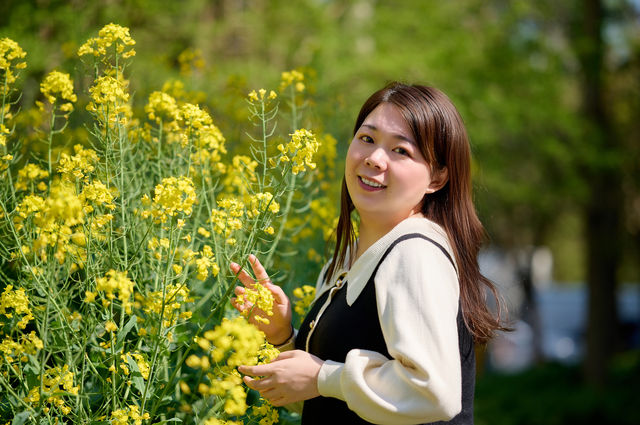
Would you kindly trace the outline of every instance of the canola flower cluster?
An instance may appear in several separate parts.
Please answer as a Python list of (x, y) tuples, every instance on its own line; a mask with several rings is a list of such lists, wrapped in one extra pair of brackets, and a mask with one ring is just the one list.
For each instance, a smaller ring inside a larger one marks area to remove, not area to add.
[(48, 171), (44, 170), (36, 164), (28, 163), (18, 171), (17, 179), (15, 183), (15, 189), (18, 191), (25, 191), (30, 188), (33, 193), (35, 190), (42, 191), (46, 190), (48, 186), (42, 180), (47, 178), (49, 175)]
[(129, 100), (129, 94), (127, 90), (128, 82), (121, 77), (117, 78), (107, 75), (96, 78), (93, 85), (89, 90), (91, 97), (91, 102), (87, 104), (86, 109), (94, 114), (98, 120), (108, 124), (111, 127), (117, 124), (127, 125), (132, 116), (131, 106), (128, 104)]
[(283, 162), (287, 162), (291, 161), (293, 174), (297, 174), (307, 169), (305, 168), (315, 169), (316, 165), (313, 161), (313, 156), (317, 151), (319, 145), (315, 136), (309, 130), (303, 129), (299, 129), (290, 135), (292, 139), (286, 144), (281, 144), (276, 147), (281, 153), (279, 160)]
[(304, 77), (303, 73), (297, 70), (291, 70), (282, 72), (281, 77), (281, 81), (279, 89), (282, 93), (287, 87), (292, 86), (296, 92), (303, 92), (305, 89), (304, 81)]
[(124, 409), (118, 409), (114, 410), (111, 414), (111, 425), (127, 425), (131, 424), (136, 425), (141, 425), (144, 420), (150, 419), (150, 415), (146, 412), (140, 415), (140, 408), (136, 405), (131, 405)]
[(181, 148), (190, 148), (189, 158), (190, 162), (189, 173), (196, 179), (200, 176), (205, 179), (207, 184), (212, 184), (214, 176), (228, 172), (222, 156), (227, 153), (224, 136), (220, 130), (214, 123), (209, 113), (195, 104), (187, 102), (180, 102), (173, 96), (165, 91), (155, 91), (149, 97), (148, 102), (145, 106), (145, 112), (150, 120), (156, 124), (156, 129), (147, 123), (140, 133), (143, 140), (160, 145), (162, 140), (169, 146), (179, 144)]
[[(272, 361), (279, 354), (278, 350), (266, 342), (264, 334), (242, 317), (237, 317), (233, 319), (223, 319), (222, 323), (212, 330), (205, 332), (202, 338), (197, 338), (197, 344), (206, 353), (202, 356), (190, 355), (186, 362), (189, 367), (203, 371), (207, 379), (197, 384), (196, 391), (205, 396), (219, 396), (224, 398), (224, 412), (231, 416), (244, 415), (248, 408), (246, 401), (247, 393), (242, 384), (242, 378), (236, 368), (241, 365), (254, 365)], [(265, 415), (271, 415), (277, 422), (277, 414), (271, 413), (272, 408), (265, 411)]]
[[(256, 282), (251, 289), (250, 287), (245, 288), (245, 293), (237, 297), (237, 303), (239, 304), (250, 303), (253, 307), (250, 309), (243, 310), (242, 314), (246, 317), (252, 316), (254, 308), (258, 308), (268, 316), (273, 316), (273, 311), (274, 297), (272, 292), (260, 282)], [(269, 319), (255, 313), (252, 317), (257, 321), (266, 324), (270, 323)]]
[(126, 313), (130, 314), (132, 310), (132, 296), (135, 284), (127, 276), (128, 271), (120, 272), (112, 269), (107, 272), (106, 276), (96, 279), (96, 291), (97, 292), (85, 291), (85, 302), (92, 302), (96, 296), (96, 292), (101, 294), (103, 296), (102, 301), (102, 306), (106, 308), (110, 306), (111, 302), (117, 297)]
[(31, 388), (28, 395), (24, 398), (24, 402), (31, 404), (33, 406), (37, 406), (43, 402), (45, 406), (43, 410), (48, 414), (52, 407), (56, 408), (64, 415), (68, 415), (71, 411), (71, 407), (65, 403), (65, 398), (71, 396), (77, 396), (79, 391), (79, 386), (74, 385), (74, 374), (70, 371), (68, 364), (61, 367), (59, 366), (47, 369), (41, 378), (42, 382), (42, 386), (35, 386)]
[[(12, 90), (12, 84), (15, 83), (20, 70), (25, 69), (27, 65), (23, 59), (28, 55), (15, 41), (5, 37), (0, 38), (0, 83), (3, 87), (5, 94), (5, 98)], [(11, 119), (13, 115), (11, 111), (11, 102), (3, 102), (0, 108), (0, 148), (6, 147), (8, 138), (12, 132), (11, 127), (6, 125), (6, 121)], [(5, 152), (0, 151), (0, 172), (7, 169), (14, 156)]]
[(301, 316), (305, 315), (309, 307), (315, 298), (316, 291), (315, 287), (308, 285), (301, 285), (303, 286), (294, 289), (293, 294), (296, 299), (294, 306), (294, 310), (297, 314)]
[(169, 218), (180, 215), (187, 216), (191, 214), (193, 205), (196, 201), (196, 193), (194, 185), (190, 177), (180, 176), (182, 177), (170, 177), (164, 178), (160, 184), (156, 185), (151, 210), (143, 212), (143, 217), (153, 217), (156, 222), (165, 223)]
[(124, 59), (130, 58), (136, 54), (135, 50), (131, 47), (137, 43), (131, 38), (129, 29), (112, 23), (107, 25), (100, 30), (97, 38), (91, 38), (80, 47), (78, 51), (78, 56), (91, 55), (98, 57), (104, 57), (112, 54), (117, 57)]
[[(69, 74), (58, 71), (53, 71), (47, 75), (40, 86), (41, 92), (50, 105), (55, 105), (59, 102), (61, 102), (58, 107), (60, 111), (67, 115), (73, 111), (73, 103), (77, 102), (77, 97), (74, 93), (73, 88), (73, 82), (70, 77)], [(44, 109), (44, 103), (40, 102), (37, 102), (37, 106), (42, 110)]]
[(202, 70), (205, 66), (205, 62), (202, 56), (202, 51), (199, 49), (187, 48), (179, 54), (177, 60), (179, 64), (180, 68), (180, 74), (187, 76), (191, 75), (195, 70)]
[(27, 64), (23, 60), (27, 55), (25, 51), (20, 47), (18, 43), (8, 38), (5, 37), (0, 40), (0, 71), (2, 71), (2, 76), (5, 84), (12, 84), (17, 80), (16, 71), (26, 68)]
[[(11, 97), (26, 54), (17, 43), (5, 38), (0, 40), (0, 76), (7, 85), (0, 114), (0, 274), (8, 280), (0, 296), (0, 391), (8, 397), (11, 407), (0, 411), (0, 423), (9, 423), (18, 418), (40, 423), (108, 423), (121, 425), (149, 423), (161, 417), (191, 423), (278, 423), (278, 412), (263, 399), (249, 406), (246, 389), (236, 367), (272, 361), (279, 354), (247, 318), (228, 310), (228, 298), (237, 278), (221, 266), (256, 251), (275, 253), (299, 206), (291, 199), (297, 182), (310, 178), (319, 144), (313, 132), (292, 125), (291, 141), (276, 150), (275, 119), (281, 99), (274, 90), (253, 90), (248, 96), (251, 121), (269, 129), (244, 152), (234, 145), (234, 156), (228, 159), (225, 137), (196, 93), (189, 93), (179, 81), (170, 82), (149, 95), (142, 117), (136, 117), (124, 69), (135, 52), (129, 29), (111, 23), (81, 46), (77, 56), (94, 59), (93, 80), (86, 93), (76, 93), (70, 75), (54, 69), (40, 82), (40, 102), (18, 114), (27, 117), (16, 126)], [(244, 295), (261, 313), (254, 319), (268, 323), (273, 307), (273, 294), (259, 282)], [(290, 86), (297, 97), (305, 90), (303, 74), (297, 70), (282, 74), (281, 91)], [(45, 143), (45, 152), (33, 161), (20, 156), (21, 144)], [(187, 49), (178, 60), (192, 71), (201, 69), (201, 54)], [(88, 113), (91, 120), (75, 130), (69, 116)], [(25, 134), (25, 125), (33, 125), (32, 134)], [(86, 111), (76, 109), (79, 97)], [(73, 148), (61, 146), (71, 139)]]
[[(49, 195), (44, 198), (38, 195), (27, 195), (17, 207), (13, 221), (16, 231), (24, 231), (24, 237), (28, 238), (31, 233), (31, 226), (25, 227), (25, 222), (31, 222), (35, 229), (35, 234), (31, 247), (23, 245), (21, 249), (22, 256), (32, 253), (45, 262), (49, 257), (49, 248), (55, 248), (53, 256), (61, 265), (65, 260), (67, 256), (71, 255), (75, 262), (80, 265), (86, 260), (86, 252), (83, 247), (84, 243), (84, 237), (81, 229), (85, 219), (84, 205), (73, 187), (63, 183), (51, 186)], [(18, 251), (14, 251), (13, 255), (16, 259), (20, 256)]]
[(181, 311), (184, 304), (194, 301), (190, 296), (190, 289), (183, 285), (179, 286), (168, 284), (164, 291), (159, 290), (150, 292), (146, 297), (138, 295), (137, 299), (143, 306), (143, 310), (151, 315), (151, 317), (158, 317), (162, 326), (166, 329), (176, 325), (179, 319), (187, 319), (191, 317), (192, 311)]
[(20, 288), (13, 290), (12, 284), (5, 287), (3, 292), (0, 296), (0, 314), (9, 319), (13, 318), (15, 314), (23, 317), (14, 325), (21, 329), (25, 329), (28, 322), (34, 318), (33, 314), (29, 306), (29, 301), (24, 288)]
[(79, 144), (75, 144), (74, 149), (75, 155), (70, 155), (66, 153), (62, 153), (57, 170), (62, 176), (64, 180), (71, 181), (84, 178), (95, 171), (95, 165), (100, 159), (94, 150), (85, 148)]

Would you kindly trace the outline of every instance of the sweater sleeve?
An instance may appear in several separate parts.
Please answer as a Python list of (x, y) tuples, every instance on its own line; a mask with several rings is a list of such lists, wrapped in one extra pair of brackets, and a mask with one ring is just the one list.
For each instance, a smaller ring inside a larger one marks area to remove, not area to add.
[(456, 319), (458, 310), (459, 286), (455, 270), (443, 253), (430, 242), (417, 238), (404, 241), (394, 248), (380, 266), (375, 279), (378, 313), (382, 330), (391, 360), (379, 353), (358, 349), (349, 351), (344, 364), (327, 360), (321, 368), (318, 378), (318, 389), (321, 395), (335, 397), (345, 401), (351, 409), (366, 420), (383, 424), (402, 424), (419, 423), (450, 419), (461, 411), (461, 374)]

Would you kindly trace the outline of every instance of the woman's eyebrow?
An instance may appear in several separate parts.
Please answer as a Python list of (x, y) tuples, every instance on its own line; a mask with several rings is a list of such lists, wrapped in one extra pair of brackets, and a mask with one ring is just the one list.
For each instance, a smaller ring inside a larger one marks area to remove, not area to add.
[[(407, 137), (402, 134), (398, 133), (391, 133), (391, 136), (398, 139), (405, 141), (412, 144), (412, 145), (416, 145), (416, 144), (412, 139)], [(374, 131), (378, 131), (378, 128), (374, 125), (365, 123), (360, 126), (362, 127), (366, 127)]]

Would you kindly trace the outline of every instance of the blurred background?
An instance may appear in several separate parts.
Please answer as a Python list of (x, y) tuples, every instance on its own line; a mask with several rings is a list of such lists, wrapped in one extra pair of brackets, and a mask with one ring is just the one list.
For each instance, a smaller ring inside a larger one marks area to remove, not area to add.
[[(3, 0), (0, 4), (0, 36), (16, 40), (27, 53), (28, 68), (21, 75), (23, 113), (39, 97), (39, 82), (53, 68), (71, 73), (79, 92), (87, 90), (86, 70), (78, 67), (77, 48), (110, 21), (130, 28), (138, 52), (129, 70), (134, 103), (141, 107), (147, 94), (178, 78), (192, 99), (206, 104), (233, 149), (234, 140), (244, 139), (244, 129), (234, 124), (246, 117), (245, 95), (253, 88), (276, 88), (282, 71), (297, 69), (304, 72), (310, 97), (309, 122), (337, 139), (338, 158), (345, 152), (359, 107), (370, 93), (392, 80), (424, 83), (441, 88), (457, 104), (470, 133), (474, 158), (475, 203), (488, 232), (488, 244), (481, 257), (482, 270), (497, 283), (509, 306), (509, 318), (515, 331), (500, 336), (479, 354), (476, 424), (640, 424), (640, 289), (640, 0), (468, 0), (446, 1), (414, 0), (193, 0), (171, 1), (145, 0)], [(297, 281), (313, 282), (319, 268), (293, 265)], [(342, 165), (339, 158), (325, 182), (337, 189)], [(315, 249), (321, 253), (324, 248), (321, 236)], [(68, 137), (83, 137), (80, 130)]]

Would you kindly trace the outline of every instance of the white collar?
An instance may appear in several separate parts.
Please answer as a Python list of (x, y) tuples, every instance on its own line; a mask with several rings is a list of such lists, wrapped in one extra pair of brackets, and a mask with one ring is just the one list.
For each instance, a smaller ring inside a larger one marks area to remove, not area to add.
[(342, 273), (346, 272), (347, 292), (346, 301), (350, 307), (355, 301), (368, 282), (375, 268), (389, 246), (401, 236), (412, 233), (420, 233), (433, 239), (444, 247), (448, 251), (450, 255), (452, 254), (446, 233), (439, 225), (434, 222), (423, 217), (410, 217), (397, 224), (392, 230), (379, 239), (364, 252), (348, 270), (349, 258), (351, 254), (348, 250), (345, 261), (346, 266), (334, 272), (331, 278), (332, 285), (323, 285), (317, 294), (316, 299), (324, 292), (332, 287), (337, 279)]

